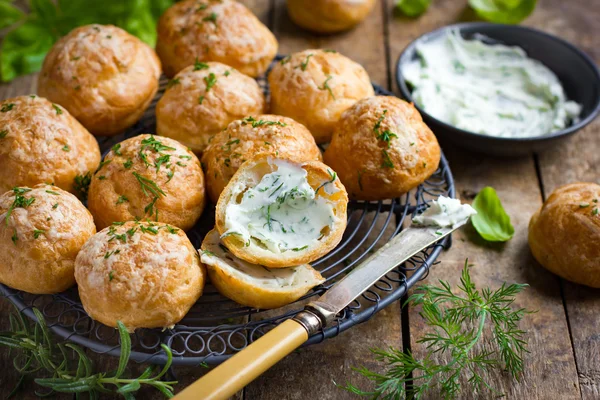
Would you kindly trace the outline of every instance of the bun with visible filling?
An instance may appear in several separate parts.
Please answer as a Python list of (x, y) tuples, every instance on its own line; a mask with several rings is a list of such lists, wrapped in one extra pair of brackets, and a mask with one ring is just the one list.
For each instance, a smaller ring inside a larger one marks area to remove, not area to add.
[(340, 242), (346, 226), (347, 218), (346, 212), (348, 199), (346, 191), (335, 172), (319, 161), (300, 163), (264, 156), (260, 156), (245, 163), (241, 166), (223, 191), (216, 206), (216, 226), (226, 247), (236, 256), (251, 263), (273, 268), (281, 268), (309, 263), (328, 253)]
[(313, 49), (295, 53), (275, 64), (268, 77), (271, 94), (270, 104), (272, 113), (289, 117), (305, 125), (313, 135), (317, 143), (324, 143), (330, 141), (334, 128), (343, 112), (360, 99), (374, 95), (374, 90), (367, 73), (361, 65), (334, 51)]
[(94, 24), (78, 27), (57, 41), (47, 54), (38, 78), (38, 94), (64, 107), (95, 136), (110, 136), (121, 132), (134, 124), (141, 118), (157, 91), (161, 69), (160, 61), (152, 49), (138, 38), (115, 26)]
[(156, 108), (157, 134), (172, 138), (188, 146), (197, 153), (201, 153), (207, 145), (211, 137), (226, 128), (230, 122), (251, 115), (256, 115), (264, 113), (266, 104), (263, 92), (255, 80), (226, 65), (216, 62), (197, 62), (178, 73), (168, 86), (164, 94), (159, 101)]
[(293, 22), (305, 29), (319, 33), (333, 33), (343, 31), (350, 29), (365, 19), (369, 14), (375, 4), (375, 0), (321, 0), (317, 1), (297, 0), (287, 0), (288, 13)]
[(260, 309), (269, 309), (281, 307), (297, 300), (314, 287), (326, 281), (320, 273), (307, 264), (286, 268), (269, 269), (261, 265), (252, 264), (237, 257), (222, 244), (219, 233), (215, 228), (207, 234), (202, 244), (201, 253), (201, 262), (206, 266), (210, 280), (220, 293), (242, 305)]
[(108, 326), (115, 327), (120, 320), (130, 332), (138, 328), (159, 328), (170, 327), (182, 319), (202, 294), (206, 274), (199, 260), (199, 255), (183, 231), (167, 224), (129, 221), (125, 223), (113, 225), (100, 231), (86, 242), (76, 259), (75, 275), (82, 304), (86, 312), (93, 318)]
[(30, 187), (43, 183), (50, 183), (75, 194), (76, 188), (74, 184), (76, 176), (83, 176), (96, 170), (100, 162), (101, 156), (98, 144), (94, 137), (64, 108), (41, 97), (32, 96), (21, 96), (0, 101), (0, 194), (17, 186), (26, 186)]
[(205, 203), (204, 177), (199, 161), (193, 152), (178, 142), (168, 138), (146, 134), (142, 134), (116, 144), (106, 156), (100, 167), (91, 180), (88, 195), (88, 207), (92, 213), (98, 229), (102, 229), (114, 223), (135, 220), (150, 220), (170, 224), (185, 230), (191, 229), (202, 214)]
[(202, 162), (206, 175), (208, 193), (213, 203), (217, 202), (220, 194), (239, 167), (246, 161), (261, 154), (268, 154), (298, 162), (303, 162), (313, 160), (322, 160), (321, 153), (309, 131), (301, 124), (289, 118), (272, 115), (251, 116), (232, 122), (224, 131), (220, 132), (210, 139), (209, 144), (202, 155)]
[(156, 50), (163, 64), (165, 74), (170, 77), (197, 61), (217, 61), (235, 68), (245, 74), (253, 77), (262, 76), (277, 53), (278, 43), (274, 36), (266, 26), (244, 5), (232, 0), (185, 0), (177, 2), (167, 10), (160, 18), (157, 25), (158, 32)]
[(413, 105), (392, 96), (376, 96), (362, 99), (345, 112), (336, 127), (331, 142), (324, 155), (324, 161), (336, 171), (353, 199), (368, 200), (380, 200), (398, 197), (421, 184), (437, 170), (441, 155), (441, 150), (434, 134), (423, 121), (420, 114)]
[(570, 281), (596, 288), (600, 288), (600, 184), (579, 182), (560, 187), (551, 194), (542, 206), (531, 218), (529, 225), (529, 245), (534, 256), (541, 265), (552, 272)]
[(16, 187), (0, 196), (0, 282), (13, 288), (31, 293), (42, 294), (58, 293), (67, 289), (75, 283), (74, 272), (76, 256), (86, 241), (97, 232), (91, 214), (75, 196), (55, 186), (41, 184), (32, 188)]

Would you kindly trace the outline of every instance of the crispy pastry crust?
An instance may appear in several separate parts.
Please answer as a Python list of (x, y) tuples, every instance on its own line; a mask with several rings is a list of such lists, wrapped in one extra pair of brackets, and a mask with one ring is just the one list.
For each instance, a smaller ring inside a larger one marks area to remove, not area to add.
[(0, 194), (16, 186), (32, 186), (42, 183), (51, 183), (67, 191), (74, 192), (73, 184), (75, 176), (93, 172), (98, 166), (101, 158), (99, 146), (95, 139), (66, 109), (43, 98), (31, 95), (12, 98), (0, 101), (0, 134)]
[(593, 183), (579, 183), (567, 184), (555, 190), (541, 207), (532, 217), (529, 224), (529, 245), (534, 256), (541, 265), (552, 272), (570, 281), (600, 289), (600, 185)]
[(40, 95), (64, 107), (92, 133), (99, 136), (112, 136), (131, 126), (140, 119), (156, 93), (161, 70), (160, 61), (152, 49), (138, 38), (115, 26), (94, 24), (76, 28), (57, 42), (47, 54), (38, 79), (38, 91)]
[(79, 200), (73, 195), (55, 186), (40, 184), (21, 194), (29, 202), (34, 199), (29, 206), (14, 207), (7, 218), (8, 213), (15, 200), (16, 195), (13, 189), (0, 196), (0, 282), (13, 288), (31, 293), (42, 294), (58, 293), (72, 286), (75, 282), (74, 274), (75, 258), (83, 245), (96, 231), (92, 216)]
[(131, 221), (119, 226), (112, 226), (99, 232), (86, 242), (76, 259), (75, 274), (82, 304), (86, 312), (93, 318), (108, 326), (115, 327), (120, 320), (130, 332), (138, 328), (160, 328), (172, 326), (183, 318), (202, 293), (206, 274), (204, 267), (200, 264), (198, 254), (183, 231), (160, 223), (142, 223)]
[[(127, 221), (137, 219), (164, 222), (185, 230), (191, 229), (201, 215), (205, 205), (205, 196), (204, 177), (199, 161), (192, 151), (174, 140), (164, 137), (144, 134), (126, 140), (118, 144), (107, 154), (101, 167), (92, 178), (88, 195), (88, 207), (92, 213), (98, 229), (102, 229), (117, 221)], [(175, 149), (163, 149), (158, 152), (143, 143), (153, 139), (165, 146)], [(162, 193), (152, 188), (155, 183)]]
[(190, 147), (197, 153), (201, 153), (208, 144), (210, 137), (226, 128), (230, 122), (251, 115), (257, 115), (265, 113), (266, 103), (262, 90), (255, 80), (226, 65), (216, 62), (207, 62), (189, 66), (177, 74), (159, 101), (156, 108), (157, 133), (162, 136), (170, 137)]
[(273, 114), (288, 116), (305, 125), (314, 136), (317, 143), (324, 143), (330, 141), (332, 133), (342, 113), (363, 97), (374, 96), (374, 91), (367, 73), (362, 66), (339, 53), (313, 49), (295, 53), (275, 65), (269, 75), (268, 80), (270, 85), (271, 95), (270, 107)]
[[(353, 199), (370, 200), (378, 200), (398, 197), (422, 183), (436, 171), (440, 162), (441, 151), (435, 136), (422, 120), (421, 116), (412, 104), (391, 96), (375, 96), (361, 100), (344, 113), (336, 128), (330, 145), (324, 155), (324, 161), (336, 171)], [(390, 141), (383, 140), (384, 136), (386, 131)]]
[(293, 22), (305, 29), (319, 33), (333, 33), (343, 31), (350, 29), (365, 19), (369, 14), (373, 8), (376, 0), (323, 0), (317, 1), (295, 0), (287, 0), (287, 5), (288, 13)]
[(194, 64), (194, 60), (205, 61), (217, 61), (232, 66), (247, 75), (254, 77), (262, 75), (267, 69), (277, 52), (278, 44), (274, 36), (246, 6), (231, 0), (211, 0), (207, 1), (185, 0), (176, 3), (165, 12), (158, 21), (158, 33), (156, 50), (163, 64), (165, 74), (171, 77), (188, 66)]

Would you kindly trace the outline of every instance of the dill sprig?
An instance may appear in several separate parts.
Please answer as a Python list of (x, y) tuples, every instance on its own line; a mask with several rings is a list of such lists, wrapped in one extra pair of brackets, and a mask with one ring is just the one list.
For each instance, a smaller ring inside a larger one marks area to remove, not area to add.
[(140, 184), (141, 187), (144, 194), (148, 196), (150, 192), (154, 197), (166, 196), (166, 193), (152, 180), (142, 176), (138, 173), (134, 171), (132, 173), (136, 178)]
[[(486, 288), (478, 291), (471, 279), (467, 261), (460, 277), (459, 294), (454, 294), (447, 282), (440, 280), (440, 286), (423, 285), (406, 302), (422, 307), (420, 315), (432, 330), (416, 342), (424, 345), (428, 352), (420, 361), (409, 350), (405, 352), (392, 348), (388, 350), (372, 349), (375, 359), (386, 364), (386, 371), (380, 374), (363, 367), (355, 370), (375, 384), (373, 391), (364, 391), (353, 385), (349, 384), (343, 388), (353, 393), (373, 399), (420, 399), (430, 390), (438, 390), (441, 398), (452, 399), (457, 397), (465, 384), (469, 386), (468, 390), (478, 393), (487, 390), (499, 394), (483, 377), (496, 367), (506, 371), (514, 378), (518, 379), (523, 370), (523, 356), (527, 351), (524, 331), (517, 327), (525, 314), (531, 312), (521, 308), (517, 309), (512, 306), (516, 295), (529, 285), (523, 284), (504, 284), (496, 291)], [(487, 327), (493, 334), (492, 348), (478, 349), (475, 345), (482, 341)], [(447, 356), (446, 361), (439, 361), (433, 356)]]
[(163, 344), (161, 346), (167, 357), (166, 365), (157, 373), (155, 367), (148, 367), (138, 378), (128, 378), (124, 376), (131, 352), (131, 339), (124, 325), (119, 321), (117, 322), (121, 345), (121, 351), (117, 370), (113, 372), (96, 372), (92, 362), (82, 348), (73, 343), (55, 341), (40, 312), (35, 307), (33, 311), (37, 319), (35, 323), (25, 319), (21, 313), (9, 315), (10, 331), (0, 332), (0, 344), (19, 351), (12, 364), (22, 376), (9, 396), (14, 396), (23, 385), (28, 376), (34, 376), (39, 371), (47, 371), (51, 378), (34, 378), (34, 382), (49, 391), (36, 391), (36, 395), (45, 397), (57, 392), (66, 393), (75, 393), (78, 399), (80, 393), (89, 393), (89, 398), (94, 399), (101, 393), (121, 395), (124, 399), (134, 399), (133, 393), (137, 392), (143, 385), (154, 387), (168, 398), (173, 397), (173, 386), (177, 381), (162, 381), (172, 362), (172, 353), (169, 347)]

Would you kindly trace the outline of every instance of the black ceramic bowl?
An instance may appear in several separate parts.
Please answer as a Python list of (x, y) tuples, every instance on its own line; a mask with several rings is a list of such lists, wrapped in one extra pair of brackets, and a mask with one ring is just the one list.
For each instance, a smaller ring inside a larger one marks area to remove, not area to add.
[(506, 156), (518, 156), (537, 152), (574, 133), (591, 122), (600, 110), (600, 72), (590, 57), (571, 44), (559, 38), (535, 29), (522, 26), (484, 23), (463, 23), (449, 26), (427, 33), (409, 44), (398, 59), (396, 70), (397, 83), (404, 98), (408, 101), (412, 101), (411, 90), (402, 74), (402, 67), (407, 63), (417, 58), (416, 47), (417, 42), (426, 42), (440, 37), (450, 28), (457, 28), (463, 37), (469, 39), (476, 33), (482, 34), (500, 43), (519, 46), (525, 50), (529, 57), (540, 61), (555, 73), (563, 85), (567, 98), (582, 105), (582, 111), (578, 122), (564, 129), (540, 137), (528, 138), (503, 138), (488, 136), (456, 128), (429, 115), (417, 105), (416, 106), (434, 133), (444, 141), (453, 142), (468, 149), (488, 154)]

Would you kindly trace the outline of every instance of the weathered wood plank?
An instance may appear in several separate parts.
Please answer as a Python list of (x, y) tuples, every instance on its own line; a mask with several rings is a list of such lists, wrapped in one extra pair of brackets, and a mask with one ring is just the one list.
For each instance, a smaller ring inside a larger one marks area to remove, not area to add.
[[(582, 398), (588, 400), (600, 398), (600, 337), (598, 330), (600, 323), (600, 290), (563, 281), (563, 288), (579, 376)], [(600, 143), (598, 139), (600, 132), (600, 121), (597, 120), (564, 143), (539, 155), (539, 165), (546, 199), (558, 186), (579, 181), (594, 182), (598, 183), (600, 176)], [(600, 49), (598, 45), (600, 9), (597, 4), (593, 6), (585, 0), (573, 0), (567, 4), (559, 0), (549, 0), (539, 4), (539, 9), (531, 19), (532, 23), (543, 26), (548, 32), (559, 35), (579, 47), (594, 59), (596, 63), (600, 63)]]
[[(458, 192), (464, 200), (472, 200), (473, 195), (486, 186), (495, 186), (515, 227), (515, 237), (505, 245), (494, 245), (483, 242), (471, 227), (456, 233), (453, 248), (441, 257), (442, 263), (434, 268), (428, 280), (443, 279), (456, 286), (466, 258), (476, 266), (471, 270), (475, 283), (480, 286), (499, 287), (503, 281), (528, 283), (532, 286), (519, 296), (517, 305), (540, 311), (524, 318), (522, 326), (528, 333), (530, 354), (526, 356), (525, 369), (521, 382), (516, 383), (500, 373), (489, 377), (494, 386), (511, 398), (545, 399), (550, 398), (576, 398), (580, 396), (576, 371), (558, 279), (537, 265), (530, 254), (527, 244), (527, 227), (530, 216), (541, 203), (541, 196), (533, 160), (529, 157), (515, 160), (496, 159), (480, 156), (457, 149), (449, 143), (442, 143), (453, 171)], [(393, 72), (397, 57), (407, 44), (421, 34), (457, 21), (468, 15), (464, 3), (449, 0), (432, 2), (430, 9), (423, 17), (414, 20), (402, 17), (392, 17), (393, 2), (388, 0), (391, 66)], [(423, 348), (415, 342), (426, 330), (417, 310), (410, 310), (411, 343), (415, 354), (424, 356)], [(544, 24), (534, 16), (530, 21), (539, 26)], [(469, 398), (482, 398), (469, 392), (462, 395)], [(494, 397), (485, 392), (483, 397)], [(432, 393), (431, 398), (439, 397)]]

